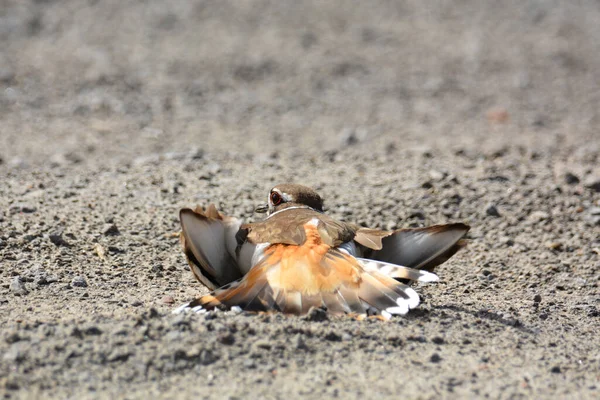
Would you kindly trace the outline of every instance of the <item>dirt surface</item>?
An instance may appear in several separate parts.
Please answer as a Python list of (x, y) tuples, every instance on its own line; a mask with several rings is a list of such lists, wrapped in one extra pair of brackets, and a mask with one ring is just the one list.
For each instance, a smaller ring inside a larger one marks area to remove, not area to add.
[[(600, 389), (600, 50), (600, 6), (598, 2), (480, 1), (440, 2), (244, 1), (102, 1), (2, 0), (0, 10), (0, 393), (6, 398), (326, 398), (598, 398)], [(272, 185), (284, 181), (303, 183), (319, 189), (332, 216), (372, 227), (390, 228), (462, 221), (471, 225), (470, 245), (438, 270), (441, 283), (416, 286), (424, 301), (418, 310), (388, 323), (323, 317), (319, 312), (306, 318), (243, 314), (171, 315), (172, 308), (206, 290), (194, 281), (178, 244), (178, 208), (214, 202), (226, 213), (249, 219)]]

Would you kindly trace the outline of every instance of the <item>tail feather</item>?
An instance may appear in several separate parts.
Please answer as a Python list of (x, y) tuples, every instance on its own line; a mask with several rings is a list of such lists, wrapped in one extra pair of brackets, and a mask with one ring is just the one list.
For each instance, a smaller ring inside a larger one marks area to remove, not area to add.
[[(398, 300), (401, 304), (404, 300), (401, 295), (389, 287), (388, 287), (383, 284), (373, 276), (367, 273), (362, 276), (363, 280), (363, 284), (360, 286), (358, 294), (362, 300), (376, 310), (389, 310), (387, 309), (398, 307)], [(408, 307), (406, 307), (406, 312), (408, 311)]]
[(396, 279), (404, 279), (422, 282), (435, 282), (439, 280), (438, 276), (433, 273), (427, 271), (410, 268), (386, 262), (356, 257), (367, 271), (372, 272), (376, 271), (386, 276)]
[(367, 309), (361, 300), (358, 294), (354, 289), (346, 287), (340, 287), (338, 290), (339, 297), (343, 302), (342, 304), (344, 308), (348, 310), (348, 312), (353, 314), (362, 315), (366, 313)]
[(339, 314), (350, 313), (352, 312), (350, 308), (342, 296), (337, 291), (334, 293), (329, 293), (327, 292), (321, 293), (322, 304), (330, 313), (335, 314)]
[[(384, 310), (391, 314), (406, 314), (409, 310), (417, 307), (420, 302), (419, 296), (414, 289), (387, 276), (377, 273), (365, 274), (365, 281), (369, 280), (370, 286), (366, 285), (361, 286), (361, 291), (364, 286), (365, 290), (364, 294), (361, 293), (361, 297), (372, 306), (381, 310)], [(379, 293), (383, 294), (386, 298), (385, 302), (387, 305), (384, 309), (384, 303), (377, 304), (373, 301), (378, 301), (381, 297)]]
[(286, 309), (286, 294), (284, 290), (280, 289), (275, 289), (274, 292), (275, 293), (273, 297), (273, 304), (276, 310), (282, 312)]

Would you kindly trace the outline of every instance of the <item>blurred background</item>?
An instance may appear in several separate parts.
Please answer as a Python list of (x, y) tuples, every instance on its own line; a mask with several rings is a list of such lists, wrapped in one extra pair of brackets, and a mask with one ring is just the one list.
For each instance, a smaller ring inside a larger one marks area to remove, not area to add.
[(239, 1), (1, 0), (0, 5), (0, 159), (12, 166), (52, 163), (100, 163), (189, 150), (308, 155), (355, 145), (376, 149), (417, 148), (421, 145), (460, 148), (473, 142), (531, 146), (565, 146), (572, 142), (598, 143), (600, 103), (600, 4), (596, 1), (381, 1), (359, 2), (335, 1)]

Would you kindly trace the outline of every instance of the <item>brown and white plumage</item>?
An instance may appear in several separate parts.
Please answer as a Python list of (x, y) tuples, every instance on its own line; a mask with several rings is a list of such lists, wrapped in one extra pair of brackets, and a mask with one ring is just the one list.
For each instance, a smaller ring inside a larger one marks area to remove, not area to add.
[(451, 256), (462, 246), (461, 239), (468, 230), (466, 225), (456, 224), (398, 231), (382, 231), (362, 228), (355, 225), (337, 221), (322, 213), (322, 199), (312, 189), (299, 185), (283, 184), (271, 189), (268, 204), (256, 210), (268, 212), (268, 217), (263, 221), (247, 224), (221, 214), (211, 205), (206, 211), (198, 208), (194, 211), (184, 208), (180, 213), (182, 228), (182, 243), (192, 271), (200, 281), (214, 291), (179, 308), (175, 311), (193, 310), (199, 312), (219, 307), (237, 307), (250, 311), (279, 311), (290, 314), (304, 314), (312, 307), (325, 307), (332, 314), (349, 313), (359, 315), (378, 314), (387, 318), (393, 314), (404, 314), (419, 304), (419, 297), (413, 289), (398, 280), (436, 281), (438, 277), (432, 273), (414, 268), (431, 270)]
[(208, 288), (214, 289), (241, 277), (247, 272), (240, 269), (232, 251), (236, 248), (235, 236), (241, 224), (237, 219), (225, 216), (218, 212), (212, 203), (205, 212), (200, 206), (196, 210), (184, 209), (180, 211), (180, 219), (182, 227), (181, 242), (190, 267), (195, 277)]

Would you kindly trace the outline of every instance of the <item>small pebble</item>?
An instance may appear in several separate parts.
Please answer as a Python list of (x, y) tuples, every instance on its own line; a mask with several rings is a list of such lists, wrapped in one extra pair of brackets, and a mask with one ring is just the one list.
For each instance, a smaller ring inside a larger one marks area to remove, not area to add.
[(161, 301), (165, 304), (173, 304), (175, 301), (173, 297), (169, 295), (167, 295), (163, 297)]
[(429, 173), (429, 177), (434, 181), (440, 181), (444, 179), (446, 175), (445, 173), (435, 170), (430, 170)]
[(591, 226), (600, 226), (600, 215), (591, 215), (585, 219), (588, 221)]
[(549, 213), (548, 213), (544, 211), (534, 211), (528, 217), (530, 221), (537, 222), (548, 219), (550, 217)]
[(562, 243), (558, 242), (548, 242), (545, 244), (547, 248), (553, 250), (557, 250), (557, 251), (561, 250), (563, 246)]
[(235, 343), (235, 339), (234, 335), (230, 332), (225, 332), (227, 333), (222, 333), (217, 336), (217, 341), (222, 344), (227, 345), (232, 345)]
[(243, 311), (243, 309), (239, 306), (232, 306), (227, 314), (228, 315), (238, 315), (242, 313)]
[(102, 334), (102, 330), (95, 326), (91, 326), (87, 328), (82, 332), (86, 335), (97, 336)]
[(494, 217), (500, 217), (501, 215), (499, 211), (495, 205), (491, 204), (490, 204), (486, 207), (485, 211), (487, 215)]
[(106, 251), (104, 247), (101, 244), (97, 243), (96, 243), (94, 247), (94, 250), (100, 259), (105, 260), (106, 260)]
[(422, 220), (425, 220), (426, 217), (424, 212), (419, 210), (416, 210), (409, 214), (408, 218), (414, 218)]
[(10, 286), (10, 290), (12, 291), (14, 295), (19, 296), (24, 296), (28, 294), (29, 293), (25, 286), (24, 282), (20, 276), (16, 276), (11, 282)]
[(120, 232), (116, 224), (112, 223), (114, 224), (109, 224), (105, 226), (103, 230), (103, 234), (106, 236), (116, 236), (120, 234)]
[(264, 339), (258, 339), (253, 345), (253, 347), (257, 349), (270, 350), (272, 346), (270, 342), (268, 340)]
[(431, 355), (430, 360), (433, 363), (439, 363), (441, 360), (441, 356), (437, 353), (435, 353)]
[(304, 320), (308, 321), (317, 322), (327, 321), (328, 319), (327, 313), (324, 309), (315, 307), (311, 307), (307, 314), (304, 318)]
[(15, 343), (21, 340), (22, 338), (15, 332), (13, 332), (6, 337), (5, 341), (9, 344)]
[(5, 385), (6, 389), (11, 390), (18, 390), (20, 387), (18, 382), (17, 382), (14, 377), (13, 379), (7, 379)]
[(357, 135), (355, 130), (351, 129), (345, 129), (340, 135), (340, 142), (342, 146), (351, 146), (356, 144), (360, 141)]
[(565, 182), (570, 185), (576, 185), (576, 184), (580, 183), (580, 180), (577, 176), (570, 172), (567, 172), (565, 175)]
[(433, 343), (436, 344), (440, 345), (445, 343), (445, 340), (441, 337), (434, 337), (432, 340)]
[(342, 340), (341, 336), (336, 333), (337, 332), (331, 331), (327, 333), (324, 338), (325, 340), (337, 342)]
[(62, 236), (62, 232), (54, 232), (49, 235), (49, 238), (52, 243), (57, 246), (62, 246), (69, 247), (70, 245)]
[(590, 189), (598, 193), (600, 192), (600, 179), (596, 179), (592, 180), (589, 180), (587, 181), (585, 186)]
[(307, 349), (307, 347), (304, 340), (300, 334), (297, 334), (294, 339), (294, 344), (297, 349)]
[(15, 204), (10, 207), (9, 210), (10, 213), (13, 214), (21, 212), (22, 213), (33, 213), (37, 211), (37, 207), (27, 204)]
[(74, 287), (87, 287), (88, 285), (86, 281), (83, 277), (79, 276), (75, 276), (71, 282), (71, 286)]

